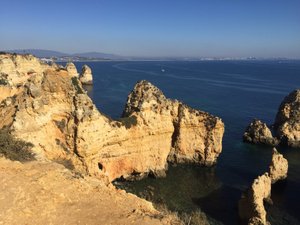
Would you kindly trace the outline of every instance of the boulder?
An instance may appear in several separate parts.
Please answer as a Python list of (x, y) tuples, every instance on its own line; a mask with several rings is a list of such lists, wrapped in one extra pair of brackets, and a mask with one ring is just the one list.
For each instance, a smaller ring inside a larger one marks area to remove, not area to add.
[(79, 75), (77, 71), (77, 69), (74, 63), (70, 62), (69, 61), (66, 65), (65, 69), (66, 69), (71, 77), (77, 77), (78, 79)]
[(287, 177), (288, 167), (288, 161), (284, 158), (282, 154), (279, 153), (276, 149), (277, 148), (273, 148), (272, 160), (271, 163), (270, 167), (270, 171), (269, 173), (273, 184), (279, 180), (285, 179)]
[(79, 78), (82, 84), (89, 85), (93, 84), (93, 79), (92, 72), (90, 67), (86, 65), (85, 64), (82, 68), (81, 75), (80, 73), (80, 78)]
[(246, 130), (243, 136), (243, 140), (246, 142), (257, 144), (264, 144), (268, 145), (275, 146), (278, 144), (278, 140), (275, 138), (273, 136), (271, 131), (266, 124), (257, 119), (254, 119), (246, 129)]

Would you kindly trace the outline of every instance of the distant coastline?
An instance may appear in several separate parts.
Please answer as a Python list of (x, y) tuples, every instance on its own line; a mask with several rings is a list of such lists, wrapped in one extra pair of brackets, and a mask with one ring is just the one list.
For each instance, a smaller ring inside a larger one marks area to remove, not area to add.
[(35, 56), (46, 62), (82, 62), (115, 61), (239, 61), (270, 60), (275, 61), (273, 60), (284, 61), (296, 61), (300, 60), (300, 59), (296, 58), (276, 57), (269, 58), (257, 57), (196, 57), (153, 57), (123, 56), (114, 54), (98, 52), (90, 52), (78, 53), (70, 54), (57, 51), (48, 50), (40, 49), (16, 49), (14, 50), (3, 50), (0, 52), (6, 52), (20, 54), (30, 54)]

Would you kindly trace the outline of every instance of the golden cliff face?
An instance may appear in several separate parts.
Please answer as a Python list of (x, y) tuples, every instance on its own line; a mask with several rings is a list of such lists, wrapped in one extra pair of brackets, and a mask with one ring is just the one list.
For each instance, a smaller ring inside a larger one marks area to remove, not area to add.
[[(34, 144), (34, 150), (38, 159), (62, 160), (67, 161), (73, 165), (75, 169), (91, 175), (107, 177), (109, 181), (121, 177), (128, 178), (134, 175), (141, 176), (150, 173), (160, 177), (167, 168), (167, 162), (192, 162), (204, 165), (213, 165), (222, 149), (222, 139), (224, 131), (224, 125), (221, 119), (204, 112), (192, 109), (180, 102), (167, 99), (159, 89), (146, 81), (138, 82), (128, 97), (122, 118), (115, 122), (99, 112), (82, 87), (78, 78), (74, 77), (64, 69), (58, 67), (41, 64), (36, 73), (28, 74), (18, 82), (18, 87), (12, 83), (0, 86), (1, 88), (14, 89), (18, 91), (8, 93), (1, 99), (0, 108), (0, 128), (8, 125), (15, 136)], [(7, 54), (0, 59), (1, 68), (5, 68), (6, 61), (16, 56)], [(12, 66), (6, 80), (10, 80), (10, 74), (18, 74), (19, 66)], [(18, 56), (22, 61), (26, 61), (30, 64), (32, 56)]]

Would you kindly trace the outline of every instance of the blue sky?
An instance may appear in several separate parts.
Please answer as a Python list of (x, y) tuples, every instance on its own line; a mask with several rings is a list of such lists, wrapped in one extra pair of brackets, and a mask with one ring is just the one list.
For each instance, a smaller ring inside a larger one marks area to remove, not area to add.
[(77, 0), (72, 1), (56, 0), (47, 1), (13, 0), (0, 0), (0, 50), (34, 48), (55, 50), (69, 53), (95, 51), (133, 56), (217, 56), (242, 57), (247, 56), (270, 57), (285, 57), (300, 58), (300, 0), (158, 0)]

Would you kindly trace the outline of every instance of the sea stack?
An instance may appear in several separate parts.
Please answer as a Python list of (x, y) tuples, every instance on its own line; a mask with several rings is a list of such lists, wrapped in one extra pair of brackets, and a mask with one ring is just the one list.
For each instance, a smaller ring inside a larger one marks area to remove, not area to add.
[(242, 196), (239, 202), (239, 215), (241, 219), (245, 222), (250, 225), (265, 225), (269, 224), (266, 217), (267, 213), (264, 207), (264, 201), (270, 200), (271, 192), (271, 179), (268, 173), (266, 173), (261, 176), (255, 179), (251, 186)]
[(244, 141), (256, 144), (264, 144), (268, 145), (275, 146), (279, 144), (287, 146), (296, 148), (300, 148), (300, 89), (295, 90), (285, 97), (279, 107), (272, 130), (275, 135), (275, 137), (272, 136), (271, 128), (268, 128), (266, 124), (258, 120), (254, 120), (247, 128), (243, 136)]
[(243, 193), (238, 205), (239, 209), (239, 213), (240, 219), (250, 225), (266, 225), (270, 224), (266, 218), (267, 213), (264, 206), (264, 202), (272, 202), (271, 197), (271, 190), (272, 184), (276, 183), (277, 181), (285, 179), (287, 177), (288, 167), (288, 162), (274, 147), (273, 149), (272, 160), (269, 169), (269, 171), (255, 179), (253, 183), (249, 189)]
[(277, 148), (273, 148), (272, 160), (271, 163), (270, 167), (270, 171), (269, 173), (273, 184), (279, 180), (282, 180), (287, 178), (288, 167), (288, 163), (287, 159), (284, 158), (282, 154), (279, 153), (276, 149)]
[(247, 127), (245, 132), (243, 136), (243, 140), (246, 142), (257, 144), (264, 144), (268, 145), (275, 146), (278, 144), (278, 140), (272, 136), (272, 132), (271, 131), (266, 124), (260, 121), (261, 120), (254, 119), (248, 127)]
[(81, 75), (80, 73), (80, 78), (79, 78), (82, 84), (87, 85), (92, 85), (93, 83), (93, 79), (92, 72), (90, 67), (86, 65), (85, 64), (82, 68)]
[(79, 75), (76, 68), (75, 64), (71, 62), (69, 62), (65, 65), (67, 66), (65, 67), (71, 77), (79, 77)]

